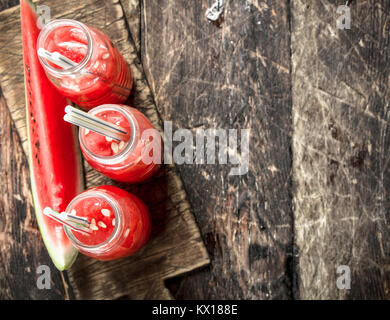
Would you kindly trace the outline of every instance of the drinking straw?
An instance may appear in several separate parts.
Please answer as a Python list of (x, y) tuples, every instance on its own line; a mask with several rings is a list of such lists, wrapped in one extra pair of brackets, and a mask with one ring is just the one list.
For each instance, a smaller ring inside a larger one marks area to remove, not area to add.
[(109, 137), (117, 141), (124, 141), (128, 140), (127, 136), (127, 132), (121, 127), (101, 119), (97, 117), (86, 112), (80, 110), (68, 105), (65, 109), (66, 114), (64, 116), (64, 120), (73, 124), (95, 132), (104, 136)]
[(71, 67), (75, 67), (78, 64), (68, 58), (64, 56), (57, 52), (53, 52), (52, 55), (52, 56), (56, 61), (60, 61), (65, 64), (66, 64)]
[(50, 52), (42, 48), (39, 48), (37, 52), (40, 57), (44, 58), (60, 67), (64, 69), (68, 69), (77, 66), (77, 63), (76, 63), (64, 56), (57, 52)]
[(43, 211), (44, 214), (50, 218), (66, 226), (75, 231), (86, 233), (91, 233), (91, 230), (89, 228), (90, 224), (87, 218), (79, 217), (76, 216), (69, 213), (65, 212), (60, 213), (56, 211), (49, 207), (45, 207)]

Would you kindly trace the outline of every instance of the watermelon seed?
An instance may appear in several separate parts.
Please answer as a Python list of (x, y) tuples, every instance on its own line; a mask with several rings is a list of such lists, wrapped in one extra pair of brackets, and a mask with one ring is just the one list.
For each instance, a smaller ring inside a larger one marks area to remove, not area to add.
[(102, 209), (101, 212), (104, 216), (109, 217), (110, 215), (110, 210), (106, 209)]
[(93, 218), (91, 221), (90, 228), (93, 230), (98, 230), (98, 227), (96, 225), (96, 220)]
[(114, 154), (118, 153), (119, 149), (118, 151), (119, 148), (117, 143), (113, 142), (111, 144), (111, 148), (114, 153)]
[(98, 226), (103, 227), (101, 228), (106, 228), (106, 226), (104, 222), (100, 221), (98, 222)]
[(112, 223), (113, 226), (115, 226), (115, 218), (113, 218)]
[(126, 229), (124, 236), (125, 237), (127, 237), (129, 235), (130, 229)]
[(121, 141), (119, 144), (119, 150), (123, 149), (124, 145), (125, 145), (124, 141)]
[(107, 142), (111, 142), (113, 139), (109, 137), (106, 136), (105, 138)]

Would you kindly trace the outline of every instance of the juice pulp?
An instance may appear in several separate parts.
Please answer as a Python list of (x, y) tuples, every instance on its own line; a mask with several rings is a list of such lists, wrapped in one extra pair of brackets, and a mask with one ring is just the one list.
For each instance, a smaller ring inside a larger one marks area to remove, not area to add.
[(113, 232), (115, 224), (115, 215), (113, 210), (110, 204), (105, 200), (100, 198), (94, 197), (86, 198), (77, 203), (72, 209), (72, 213), (86, 218), (91, 222), (90, 230), (90, 234), (81, 233), (75, 232), (74, 234), (77, 239), (82, 243), (86, 245), (93, 246), (100, 244), (107, 240)]
[[(117, 110), (110, 108), (111, 104), (100, 111), (91, 110), (90, 113), (104, 120), (122, 127), (127, 132), (129, 139), (125, 141), (118, 142), (97, 133), (84, 129), (80, 129), (81, 150), (88, 163), (96, 170), (109, 177), (117, 181), (134, 183), (146, 180), (156, 173), (160, 166), (160, 162), (158, 163), (144, 161), (145, 157), (143, 153), (144, 149), (148, 144), (153, 143), (162, 153), (162, 147), (161, 140), (156, 143), (156, 141), (151, 142), (142, 138), (142, 134), (145, 130), (150, 129), (155, 130), (153, 126), (150, 122), (142, 113), (135, 109), (124, 105), (116, 105)], [(131, 126), (127, 117), (131, 117), (134, 122), (134, 128), (137, 132), (131, 133)], [(135, 136), (133, 146), (128, 146), (131, 141), (130, 137), (133, 133)], [(122, 157), (115, 163), (109, 162), (115, 157)], [(149, 155), (153, 156), (153, 149)]]
[[(70, 76), (66, 75), (60, 75), (56, 76), (51, 73), (47, 73), (49, 78), (61, 93), (80, 106), (89, 109), (95, 106), (106, 103), (120, 103), (126, 101), (130, 93), (132, 86), (132, 77), (129, 67), (118, 50), (104, 33), (93, 27), (87, 27), (92, 39), (92, 53), (90, 59), (85, 68), (80, 71), (77, 75)], [(77, 26), (69, 25), (61, 25), (50, 32), (44, 42), (42, 47), (51, 52), (58, 52), (76, 63), (82, 63), (88, 52), (88, 37), (84, 30)], [(48, 63), (51, 67), (58, 70), (63, 69), (49, 62)]]
[[(127, 256), (133, 254), (146, 244), (150, 236), (151, 229), (150, 214), (145, 204), (135, 196), (119, 188), (111, 186), (101, 186), (84, 191), (79, 197), (79, 200), (74, 200), (66, 210), (80, 217), (87, 217), (91, 224), (90, 229), (91, 233), (88, 234), (75, 231), (70, 231), (72, 235), (77, 241), (75, 244), (81, 252), (91, 257), (101, 260), (111, 260)], [(99, 196), (99, 194), (105, 195), (110, 201)], [(111, 202), (115, 203), (114, 207)]]

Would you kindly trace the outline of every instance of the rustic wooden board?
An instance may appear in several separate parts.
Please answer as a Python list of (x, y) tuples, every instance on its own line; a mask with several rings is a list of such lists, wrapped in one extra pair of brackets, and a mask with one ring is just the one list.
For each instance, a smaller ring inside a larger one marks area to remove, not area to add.
[(140, 54), (141, 36), (142, 32), (141, 23), (141, 0), (119, 0), (123, 9), (128, 26), (133, 40), (137, 50), (138, 54)]
[[(390, 231), (389, 227), (390, 191), (389, 167), (390, 141), (389, 127), (390, 113), (390, 2), (386, 0), (378, 1), (355, 1), (351, 8), (352, 20), (351, 30), (339, 30), (336, 26), (336, 10), (341, 1), (310, 1), (299, 0), (293, 1), (292, 14), (292, 77), (294, 134), (293, 141), (295, 196), (295, 219), (296, 241), (300, 251), (300, 297), (314, 299), (390, 299)], [(341, 265), (348, 265), (351, 271), (351, 290), (339, 290), (336, 285), (337, 269)]]
[(6, 9), (10, 8), (17, 5), (18, 3), (19, 5), (19, 0), (0, 0), (0, 11), (2, 11)]
[[(93, 170), (85, 162), (86, 188), (106, 183), (119, 186), (140, 196), (148, 205), (152, 213), (153, 225), (152, 239), (146, 248), (132, 257), (110, 262), (100, 262), (80, 255), (74, 266), (68, 273), (71, 285), (76, 298), (89, 299), (121, 298), (142, 299), (159, 298), (168, 299), (172, 297), (164, 285), (164, 280), (205, 265), (209, 262), (208, 256), (189, 206), (181, 180), (174, 166), (165, 166), (154, 180), (146, 183), (132, 186), (123, 184), (118, 184), (102, 176)], [(70, 18), (94, 25), (104, 30), (116, 44), (130, 64), (136, 85), (129, 103), (146, 114), (155, 126), (161, 130), (161, 122), (139, 60), (136, 53), (136, 47), (129, 34), (121, 5), (118, 1), (68, 1), (65, 8), (62, 0), (44, 1), (51, 9), (51, 13), (54, 18)], [(26, 134), (24, 114), (24, 95), (22, 57), (19, 12), (19, 6), (0, 13), (0, 42), (2, 48), (0, 52), (0, 84), (26, 152)], [(7, 43), (7, 49), (3, 48)]]
[[(251, 148), (249, 173), (244, 176), (228, 177), (230, 166), (222, 165), (182, 165), (179, 169), (212, 261), (209, 269), (185, 277), (173, 284), (176, 298), (215, 299), (266, 299), (289, 298), (294, 297), (296, 260), (293, 244), (293, 224), (291, 182), (292, 163), (291, 146), (291, 113), (289, 8), (286, 1), (225, 1), (224, 21), (219, 28), (205, 20), (205, 10), (214, 2), (207, 0), (193, 2), (168, 0), (164, 1), (141, 1), (141, 58), (159, 111), (164, 119), (173, 121), (173, 126), (194, 130), (198, 128), (251, 128)], [(129, 18), (137, 15), (125, 4), (129, 1), (121, 1)]]

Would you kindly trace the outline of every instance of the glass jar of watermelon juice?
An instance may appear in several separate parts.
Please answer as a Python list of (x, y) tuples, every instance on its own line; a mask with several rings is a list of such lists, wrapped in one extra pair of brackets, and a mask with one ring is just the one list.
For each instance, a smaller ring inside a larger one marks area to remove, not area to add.
[(135, 109), (125, 105), (105, 104), (89, 110), (88, 114), (94, 116), (121, 128), (126, 132), (126, 138), (121, 141), (117, 141), (96, 132), (81, 127), (79, 131), (79, 138), (81, 150), (83, 155), (91, 167), (114, 180), (130, 183), (135, 183), (145, 181), (155, 174), (158, 170), (162, 161), (162, 154), (163, 150), (161, 135), (153, 126), (145, 115)]
[(62, 94), (78, 105), (87, 109), (106, 103), (121, 103), (127, 100), (130, 94), (133, 82), (130, 69), (119, 51), (106, 35), (100, 30), (77, 21), (68, 19), (61, 19), (51, 21), (43, 27), (38, 38), (37, 51), (43, 50), (50, 54), (58, 54), (63, 63), (68, 63), (68, 65), (57, 64), (40, 55), (39, 59), (48, 77)]
[(112, 260), (128, 256), (136, 252), (140, 249), (148, 242), (151, 231), (151, 224), (149, 211), (144, 203), (137, 197), (119, 188), (111, 186), (105, 185), (87, 190), (77, 196), (71, 201), (66, 210), (73, 215), (79, 217), (86, 218), (90, 224), (88, 233), (76, 231), (64, 226), (65, 232), (72, 243), (79, 251), (86, 255), (96, 259), (105, 261)]

